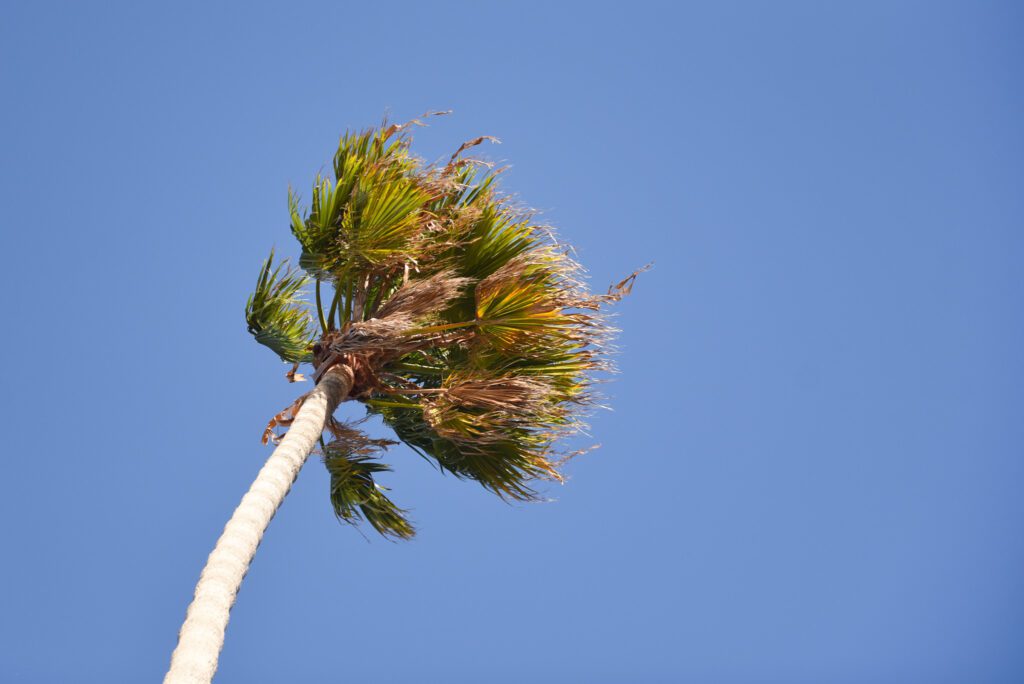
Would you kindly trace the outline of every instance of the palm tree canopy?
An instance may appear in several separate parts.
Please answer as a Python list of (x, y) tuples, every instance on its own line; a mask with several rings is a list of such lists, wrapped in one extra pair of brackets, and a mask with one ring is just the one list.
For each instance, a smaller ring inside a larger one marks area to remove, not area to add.
[[(566, 457), (554, 448), (559, 439), (579, 429), (592, 400), (593, 373), (609, 367), (604, 348), (611, 331), (598, 309), (629, 291), (636, 272), (601, 296), (588, 293), (580, 267), (557, 242), (552, 231), (497, 190), (498, 171), (462, 155), (486, 136), (464, 143), (446, 164), (427, 164), (411, 154), (409, 130), (417, 121), (342, 135), (333, 163), (333, 174), (316, 178), (307, 212), (289, 191), (290, 229), (302, 248), (297, 268), (268, 256), (246, 305), (246, 322), (255, 339), (294, 366), (312, 364), (315, 379), (340, 362), (352, 368), (357, 381), (349, 398), (364, 402), (370, 414), (379, 414), (401, 441), (444, 470), (473, 481), (508, 499), (529, 500), (538, 496), (530, 483), (539, 479), (561, 479), (557, 467)], [(375, 458), (391, 441), (370, 439), (354, 427), (330, 420), (327, 427), (333, 438), (322, 450), (330, 474), (332, 504), (340, 520), (354, 523), (364, 518), (381, 534), (401, 538), (413, 536), (413, 526), (374, 480), (374, 474), (390, 468)], [(287, 424), (302, 398), (272, 420), (264, 439), (275, 438), (273, 427)], [(302, 301), (302, 289), (313, 284), (315, 308)]]

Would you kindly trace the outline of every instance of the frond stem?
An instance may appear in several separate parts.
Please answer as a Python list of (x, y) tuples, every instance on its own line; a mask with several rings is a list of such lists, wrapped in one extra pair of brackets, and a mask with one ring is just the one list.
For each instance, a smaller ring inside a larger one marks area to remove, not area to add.
[(351, 321), (352, 309), (353, 281), (349, 277), (346, 282), (345, 307), (344, 318), (342, 322), (343, 324)]
[(324, 315), (321, 298), (321, 281), (318, 277), (316, 280), (315, 292), (315, 296), (317, 312), (322, 332), (326, 332), (329, 329)]
[(341, 294), (341, 288), (336, 286), (335, 289), (335, 294), (332, 300), (332, 303), (327, 318), (327, 322), (330, 329), (334, 329), (335, 325), (335, 316), (338, 311)]
[(365, 403), (373, 406), (397, 408), (409, 409), (418, 407), (417, 402), (399, 402), (383, 401), (372, 399), (365, 400)]
[(427, 327), (411, 329), (402, 334), (409, 335), (413, 335), (427, 333), (438, 332), (476, 325), (483, 322), (474, 320), (465, 322), (453, 323)]
[(409, 395), (434, 394), (443, 393), (449, 391), (445, 388), (418, 388), (412, 389), (387, 388), (380, 390), (388, 394)]
[(440, 369), (432, 367), (406, 363), (396, 363), (386, 366), (389, 368), (395, 370), (400, 370), (425, 375), (443, 375), (443, 371)]

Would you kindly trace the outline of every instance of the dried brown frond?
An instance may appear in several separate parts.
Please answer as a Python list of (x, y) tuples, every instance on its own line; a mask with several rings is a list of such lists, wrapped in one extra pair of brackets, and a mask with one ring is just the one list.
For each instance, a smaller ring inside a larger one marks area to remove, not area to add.
[(302, 374), (297, 372), (300, 366), (300, 362), (295, 362), (288, 372), (286, 373), (286, 377), (289, 383), (301, 382), (305, 380), (305, 376)]
[(264, 445), (271, 441), (275, 444), (280, 442), (281, 437), (274, 432), (275, 427), (286, 427), (291, 425), (298, 411), (301, 407), (309, 393), (305, 393), (296, 399), (293, 403), (271, 418), (263, 433), (261, 441)]
[(445, 309), (462, 291), (472, 281), (468, 278), (458, 277), (452, 270), (444, 270), (424, 278), (407, 282), (394, 293), (376, 312), (376, 318), (406, 321), (410, 324), (435, 316)]
[(458, 373), (448, 377), (449, 387), (445, 388), (444, 395), (447, 400), (461, 407), (513, 413), (529, 413), (532, 406), (549, 402), (552, 389), (550, 384), (539, 379), (527, 377), (508, 376), (500, 377), (461, 377)]
[(486, 141), (498, 144), (502, 143), (497, 137), (484, 135), (465, 142), (460, 146), (450, 158), (448, 166), (451, 167), (452, 165), (465, 150), (479, 145)]
[(332, 443), (336, 445), (338, 450), (349, 454), (363, 456), (370, 456), (397, 444), (398, 442), (386, 439), (371, 438), (355, 426), (364, 423), (365, 419), (345, 422), (339, 421), (332, 416), (325, 425), (333, 437)]
[(607, 294), (598, 296), (601, 302), (616, 302), (631, 294), (634, 283), (638, 275), (649, 270), (653, 267), (653, 262), (634, 271), (628, 276), (616, 284), (609, 286)]

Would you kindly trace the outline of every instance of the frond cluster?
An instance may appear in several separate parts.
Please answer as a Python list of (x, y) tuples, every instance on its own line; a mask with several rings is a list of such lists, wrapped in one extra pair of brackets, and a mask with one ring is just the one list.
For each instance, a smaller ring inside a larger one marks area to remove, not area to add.
[(390, 466), (376, 460), (376, 453), (395, 443), (384, 440), (372, 440), (351, 427), (334, 423), (332, 429), (335, 439), (326, 445), (323, 450), (324, 462), (331, 477), (330, 496), (335, 513), (340, 520), (355, 524), (364, 519), (381, 535), (404, 539), (411, 538), (415, 533), (403, 510), (397, 507), (385, 494), (385, 489), (374, 481), (374, 474), (391, 470)]
[(308, 310), (300, 298), (301, 290), (308, 282), (308, 277), (283, 263), (273, 268), (273, 250), (261, 269), (255, 290), (248, 298), (245, 311), (248, 330), (257, 341), (277, 353), (282, 360), (296, 363), (312, 361), (311, 349), (317, 333)]
[[(294, 193), (289, 193), (291, 229), (301, 246), (299, 265), (306, 275), (266, 262), (246, 309), (250, 332), (287, 362), (312, 362), (315, 378), (337, 363), (350, 364), (358, 380), (351, 396), (382, 417), (402, 441), (446, 471), (477, 482), (505, 498), (529, 501), (537, 496), (532, 484), (536, 479), (560, 479), (557, 467), (564, 458), (554, 450), (559, 438), (579, 429), (591, 397), (593, 371), (607, 368), (602, 346), (609, 334), (598, 308), (627, 291), (635, 274), (603, 296), (588, 293), (578, 265), (543, 226), (497, 191), (495, 170), (461, 156), (484, 137), (465, 143), (445, 165), (427, 165), (411, 155), (407, 123), (342, 136), (333, 162), (333, 177), (317, 177), (309, 210), (303, 211)], [(374, 482), (373, 475), (388, 468), (373, 459), (382, 445), (353, 430), (325, 447), (325, 461), (332, 477), (331, 499), (339, 519), (349, 522), (365, 519), (382, 534), (403, 538), (414, 533), (403, 515)], [(308, 282), (315, 284), (315, 316), (298, 302), (298, 291)]]

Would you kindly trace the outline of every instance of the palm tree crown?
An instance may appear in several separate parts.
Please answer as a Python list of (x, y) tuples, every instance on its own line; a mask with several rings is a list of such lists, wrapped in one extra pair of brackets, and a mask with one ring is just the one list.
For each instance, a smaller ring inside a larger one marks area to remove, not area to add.
[[(598, 309), (629, 291), (636, 272), (601, 296), (588, 293), (578, 265), (557, 242), (552, 231), (496, 189), (497, 170), (462, 155), (487, 137), (464, 143), (446, 164), (426, 164), (411, 154), (409, 129), (416, 121), (343, 135), (333, 161), (333, 174), (315, 179), (308, 212), (290, 191), (291, 231), (302, 247), (297, 268), (267, 258), (245, 309), (248, 328), (258, 341), (294, 366), (288, 376), (294, 380), (300, 363), (312, 364), (315, 380), (336, 364), (348, 365), (355, 379), (349, 397), (365, 404), (369, 413), (380, 415), (404, 444), (459, 478), (472, 479), (508, 500), (535, 499), (533, 480), (560, 479), (558, 467), (565, 457), (554, 449), (559, 438), (579, 429), (592, 397), (593, 372), (609, 367), (604, 350), (610, 331)], [(391, 441), (374, 439), (331, 418), (326, 425), (332, 438), (321, 450), (331, 477), (331, 501), (340, 520), (353, 523), (364, 519), (383, 535), (406, 539), (415, 533), (405, 515), (373, 480), (376, 473), (390, 469), (376, 458)], [(272, 419), (263, 440), (278, 438), (273, 428), (289, 425), (303, 398)], [(316, 308), (305, 305), (300, 294), (312, 282)]]

